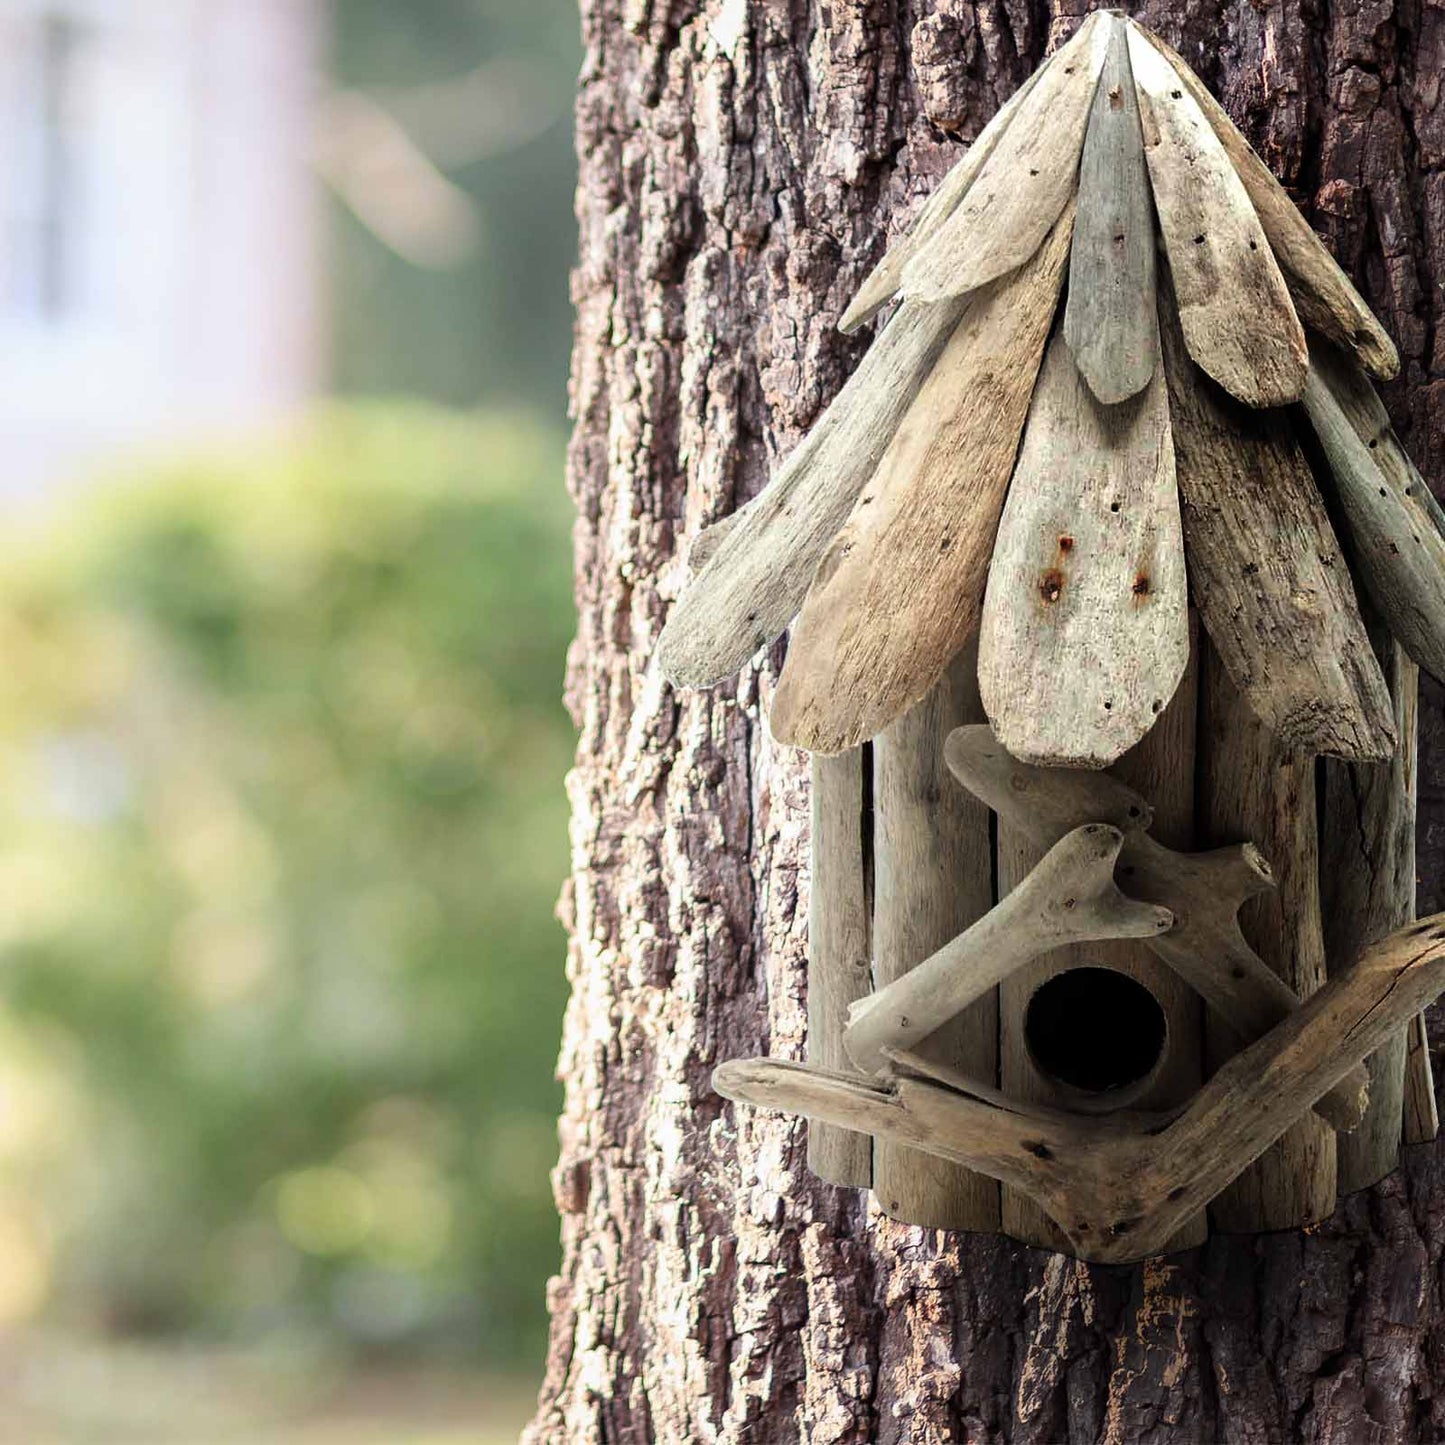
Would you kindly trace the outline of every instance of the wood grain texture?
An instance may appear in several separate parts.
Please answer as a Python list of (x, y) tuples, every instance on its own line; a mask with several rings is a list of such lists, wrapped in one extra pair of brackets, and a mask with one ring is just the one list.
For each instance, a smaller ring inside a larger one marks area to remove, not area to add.
[[(1121, 1108), (1166, 1109), (1182, 1105), (1191, 1097), (1202, 1079), (1203, 1025), (1200, 997), (1193, 987), (1151, 952), (1159, 938), (1143, 941), (1114, 941), (1054, 950), (1013, 975), (1001, 989), (1000, 1080), (1015, 1099), (1091, 1112)], [(1131, 854), (1146, 841), (1143, 828), (1155, 828), (1174, 848), (1189, 849), (1193, 835), (1193, 786), (1197, 692), (1194, 670), (1190, 669), (1154, 728), (1109, 774), (1036, 769), (1009, 759), (997, 759), (1007, 776), (992, 797), (1000, 807), (998, 830), (999, 891), (1014, 886), (1055, 835), (1045, 820), (1054, 814), (1054, 825), (1078, 823), (1057, 813), (1057, 799), (1083, 784), (1095, 795), (1080, 807), (1079, 817), (1103, 817), (1127, 826), (1124, 850)], [(1150, 992), (1164, 1012), (1167, 1030), (1166, 1051), (1156, 1073), (1138, 1085), (1100, 1101), (1064, 1087), (1039, 1069), (1024, 1033), (1027, 1003), (1046, 980), (1073, 967), (1104, 966), (1136, 980)], [(1017, 1190), (1003, 1190), (1004, 1227), (1014, 1237), (1042, 1247), (1057, 1247), (1062, 1240), (1057, 1226), (1034, 1199)], [(1168, 1248), (1181, 1250), (1202, 1242), (1208, 1231), (1203, 1210), (1184, 1223)], [(1113, 792), (1119, 796), (1101, 812), (1098, 804)], [(970, 730), (981, 743), (983, 729)]]
[(1050, 63), (1034, 71), (994, 115), (955, 166), (943, 178), (922, 206), (910, 229), (892, 245), (862, 285), (839, 321), (839, 329), (848, 334), (865, 324), (894, 299), (901, 286), (905, 267), (957, 208), (997, 146), (1000, 139)]
[[(1252, 839), (1270, 860), (1277, 888), (1252, 900), (1241, 909), (1240, 922), (1247, 941), (1305, 1003), (1325, 983), (1325, 958), (1319, 900), (1319, 872), (1314, 757), (1286, 747), (1251, 711), (1213, 648), (1206, 647), (1202, 678), (1199, 791), (1200, 823), (1205, 841), (1221, 845), (1243, 838)], [(1211, 1222), (1221, 1231), (1293, 1228), (1323, 1220), (1335, 1208), (1337, 1179), (1335, 1134), (1316, 1114), (1299, 1120), (1211, 1204)], [(1241, 1037), (1213, 1016), (1206, 1016), (1206, 1053), (1210, 1065), (1219, 1065), (1242, 1049)]]
[[(851, 1066), (841, 1043), (849, 1006), (869, 993), (872, 983), (869, 905), (872, 890), (866, 867), (865, 838), (865, 749), (855, 749), (832, 758), (813, 758), (811, 773), (811, 872), (809, 906), (808, 999), (808, 1062), (822, 1068), (845, 1071)], [(808, 1167), (820, 1178), (839, 1185), (867, 1188), (872, 1184), (872, 1140), (867, 1136), (816, 1123), (808, 1133)]]
[(1181, 57), (1156, 35), (1131, 21), (1129, 26), (1167, 59), (1184, 89), (1198, 104), (1232, 163), (1260, 221), (1261, 227), (1281, 268), (1299, 316), (1310, 327), (1351, 351), (1373, 375), (1387, 381), (1399, 374), (1399, 355), (1393, 341), (1278, 180), (1236, 127), (1232, 119)]
[(908, 299), (938, 301), (970, 293), (1022, 266), (1043, 246), (1075, 192), (1088, 117), (1110, 35), (1119, 22), (1107, 12), (1095, 12), (1049, 62), (955, 210), (905, 266), (902, 293)]
[[(1173, 849), (1147, 832), (1154, 809), (1142, 795), (1110, 773), (1037, 768), (1012, 759), (995, 740), (989, 727), (956, 729), (947, 742), (946, 757), (951, 773), (1000, 816), (1000, 882), (1022, 873), (1066, 832), (1096, 818), (1127, 830), (1115, 875), (1130, 895), (1169, 908), (1176, 918), (1173, 929), (1147, 942), (1152, 953), (1246, 1041), (1254, 1041), (1300, 1004), (1299, 996), (1256, 954), (1242, 933), (1237, 915), (1245, 902), (1274, 887), (1273, 872), (1260, 851), (1249, 842), (1195, 853)], [(1349, 1130), (1360, 1124), (1368, 1098), (1368, 1074), (1361, 1068), (1320, 1100), (1316, 1110), (1336, 1128)], [(1159, 726), (1119, 766), (1137, 767), (1137, 760), (1170, 753), (1169, 737), (1193, 711), (1195, 692), (1192, 672)], [(1163, 796), (1175, 795), (1181, 808), (1192, 803), (1192, 774), (1161, 780)]]
[[(896, 980), (987, 913), (993, 904), (993, 861), (989, 811), (950, 778), (944, 759), (944, 741), (953, 727), (982, 719), (974, 649), (967, 648), (926, 699), (878, 737), (874, 745), (875, 980), (880, 988)], [(903, 1222), (936, 1228), (995, 1230), (1000, 1219), (997, 1182), (884, 1139), (874, 1144), (874, 1186), (881, 1208)], [(993, 989), (919, 1046), (932, 1058), (990, 1082), (997, 1078), (997, 992)]]
[(656, 647), (664, 675), (679, 685), (709, 686), (738, 671), (757, 651), (782, 633), (800, 606), (821, 555), (845, 520), (958, 322), (962, 303), (937, 306), (904, 305), (886, 326), (837, 397), (782, 466), (773, 481), (726, 533), (673, 607)]
[(919, 964), (851, 1007), (844, 1038), (846, 1050), (857, 1067), (870, 1074), (888, 1071), (887, 1050), (913, 1050), (939, 1028), (994, 989), (1037, 955), (1071, 942), (1149, 937), (1167, 930), (1174, 920), (1168, 909), (1127, 899), (1114, 883), (1114, 867), (1125, 835), (1108, 824), (1086, 824), (1060, 840), (994, 908)]
[(1161, 1253), (1187, 1220), (1275, 1144), (1309, 1108), (1311, 1102), (1445, 988), (1445, 914), (1391, 934), (1267, 1035), (1224, 1065), (1168, 1124), (1082, 1120), (901, 1075), (882, 1083), (865, 1083), (778, 1060), (756, 1059), (723, 1064), (714, 1072), (714, 1086), (725, 1097), (764, 1108), (781, 1109), (890, 1135), (993, 1175), (1038, 1202), (1059, 1226), (1073, 1252), (1101, 1262), (1126, 1262)]
[(1388, 758), (1395, 744), (1390, 697), (1363, 626), (1350, 578), (1310, 469), (1285, 416), (1246, 409), (1209, 382), (1190, 361), (1171, 305), (1167, 275), (1161, 275), (1161, 325), (1191, 590), (1213, 646), (1252, 709), (1288, 748), (1361, 760)]
[[(1393, 698), (1399, 743), (1394, 757), (1386, 763), (1365, 764), (1326, 760), (1320, 773), (1320, 894), (1327, 969), (1332, 978), (1350, 966), (1367, 948), (1414, 918), (1415, 903), (1418, 669), (1377, 619), (1370, 632)], [(1372, 1185), (1396, 1167), (1401, 1140), (1408, 1033), (1403, 1029), (1367, 1060), (1370, 1077), (1368, 1110), (1359, 1128), (1337, 1138), (1338, 1187), (1342, 1195)]]
[(985, 707), (1000, 743), (1017, 758), (1044, 766), (1098, 768), (1112, 763), (1144, 737), (1174, 693), (1189, 661), (1188, 591), (1166, 385), (1160, 372), (1137, 398), (1106, 408), (1089, 393), (1061, 333), (1056, 333), (1045, 354), (989, 569), (980, 636), (980, 686)]
[(1096, 399), (1114, 405), (1140, 393), (1160, 366), (1155, 287), (1156, 249), (1153, 207), (1125, 26), (1113, 26), (1103, 69), (1094, 96), (1080, 163), (1078, 212), (1071, 254), (1064, 334), (1079, 370)]
[(1169, 63), (1136, 28), (1129, 29), (1129, 52), (1140, 106), (1145, 152), (1162, 235), (1172, 272), (1179, 313), (1190, 356), (1235, 398), (1253, 407), (1275, 407), (1297, 400), (1303, 389), (1308, 362), (1304, 332), (1252, 204), (1230, 160), (1200, 108)]
[(1445, 539), (1418, 497), (1426, 489), (1397, 452), (1388, 468), (1380, 464), (1391, 449), (1374, 424), (1376, 413), (1361, 394), (1374, 388), (1354, 364), (1323, 344), (1315, 344), (1303, 404), (1330, 467), (1326, 479), (1344, 521), (1352, 572), (1359, 577), (1386, 625), (1416, 663), (1437, 678), (1445, 678)]
[(975, 297), (845, 525), (827, 550), (792, 634), (787, 660), (769, 718), (776, 739), (821, 752), (841, 751), (878, 734), (926, 695), (977, 628), (989, 560), (1028, 405), (1062, 284), (1073, 220), (1071, 202), (1043, 247), (1020, 271)]
[(1411, 1020), (1407, 1030), (1407, 1054), (1404, 1088), (1402, 1141), (1406, 1145), (1432, 1143), (1439, 1133), (1439, 1116), (1430, 1053), (1426, 1017), (1423, 1011)]

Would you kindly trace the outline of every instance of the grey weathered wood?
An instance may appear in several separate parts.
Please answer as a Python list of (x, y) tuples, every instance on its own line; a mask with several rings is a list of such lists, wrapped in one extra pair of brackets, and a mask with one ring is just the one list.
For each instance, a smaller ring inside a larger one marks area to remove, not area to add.
[[(924, 701), (879, 736), (874, 745), (874, 976), (879, 987), (890, 984), (989, 911), (993, 903), (993, 860), (989, 810), (953, 782), (944, 761), (944, 741), (954, 726), (981, 720), (974, 648), (967, 647)], [(919, 1226), (996, 1231), (1000, 1219), (998, 1182), (884, 1138), (874, 1143), (873, 1186), (882, 1208), (893, 1217)], [(997, 1077), (998, 992), (993, 989), (919, 1046), (930, 1057), (992, 1082)]]
[(1013, 271), (1031, 258), (1045, 242), (1074, 193), (1087, 120), (1110, 33), (1119, 23), (1113, 15), (1096, 11), (1045, 68), (959, 204), (904, 267), (902, 294), (906, 297), (934, 301), (966, 294)]
[[(811, 774), (811, 879), (809, 901), (808, 1062), (827, 1069), (847, 1070), (850, 1066), (841, 1040), (849, 1006), (869, 992), (871, 984), (869, 906), (870, 890), (865, 857), (865, 749), (856, 749), (832, 758), (813, 758)], [(808, 1130), (808, 1165), (814, 1174), (830, 1183), (866, 1188), (872, 1183), (872, 1142), (868, 1136), (816, 1122)]]
[(1140, 33), (1169, 61), (1183, 88), (1200, 107), (1230, 159), (1250, 199), (1285, 278), (1298, 313), (1310, 327), (1354, 352), (1373, 375), (1388, 381), (1399, 372), (1399, 359), (1395, 344), (1268, 167), (1254, 151), (1228, 115), (1182, 58), (1156, 35), (1131, 21), (1130, 28)]
[(1364, 409), (1359, 398), (1359, 383), (1370, 384), (1356, 368), (1353, 388), (1342, 355), (1318, 343), (1312, 347), (1312, 364), (1304, 395), (1304, 407), (1328, 461), (1333, 494), (1346, 523), (1352, 566), (1392, 634), (1401, 641), (1414, 661), (1437, 678), (1445, 678), (1445, 540), (1420, 501), (1409, 470), (1396, 466), (1387, 472), (1376, 460), (1380, 453), (1377, 436), (1362, 436), (1341, 404), (1345, 395), (1354, 390), (1351, 411), (1357, 415)]
[[(1001, 990), (1000, 1077), (1008, 1092), (1020, 1099), (1093, 1112), (1101, 1108), (1177, 1109), (1193, 1095), (1202, 1077), (1203, 1026), (1200, 996), (1190, 983), (1150, 952), (1168, 934), (1142, 941), (1117, 940), (1054, 950), (1014, 973)], [(1187, 849), (1192, 843), (1195, 730), (1197, 709), (1196, 678), (1192, 667), (1150, 733), (1118, 763), (1114, 774), (1031, 767), (1007, 756), (983, 727), (961, 730), (950, 739), (950, 767), (970, 752), (1002, 786), (988, 789), (1000, 809), (998, 832), (1000, 889), (1010, 886), (1057, 835), (1047, 820), (1070, 827), (1087, 818), (1106, 818), (1126, 828), (1122, 859), (1153, 843), (1142, 831), (1152, 826), (1173, 845)], [(1109, 967), (1141, 983), (1159, 1003), (1168, 1025), (1165, 1053), (1152, 1077), (1111, 1097), (1093, 1100), (1061, 1087), (1037, 1067), (1023, 1030), (1029, 998), (1050, 977), (1075, 966)], [(1035, 1200), (1017, 1191), (1004, 1190), (1004, 1225), (1012, 1236), (1044, 1248), (1060, 1245), (1059, 1231)], [(1204, 1241), (1208, 1225), (1202, 1210), (1183, 1225), (1169, 1248), (1185, 1248)], [(1080, 806), (1077, 818), (1064, 820), (1054, 799), (1072, 795)], [(1116, 867), (1116, 881), (1124, 883), (1123, 869)], [(1093, 794), (1088, 801), (1078, 795), (1083, 788)], [(988, 760), (979, 756), (986, 739)], [(1175, 928), (1189, 922), (1176, 916)]]
[(1170, 299), (1167, 273), (1161, 273), (1161, 324), (1191, 589), (1210, 639), (1251, 709), (1291, 748), (1369, 761), (1389, 757), (1395, 743), (1390, 698), (1362, 622), (1348, 572), (1308, 465), (1284, 415), (1263, 413), (1239, 405), (1210, 383), (1189, 360)]
[(1425, 1015), (1422, 1011), (1411, 1020), (1407, 1030), (1407, 1055), (1405, 1079), (1402, 1140), (1406, 1145), (1434, 1142), (1439, 1130), (1439, 1120)]
[(922, 1041), (1041, 952), (1075, 941), (1147, 937), (1166, 931), (1174, 921), (1168, 909), (1127, 899), (1114, 882), (1114, 865), (1125, 836), (1111, 825), (1094, 823), (1077, 829), (1054, 846), (1024, 880), (977, 922), (907, 972), (851, 1007), (844, 1045), (856, 1065), (867, 1072), (887, 1071), (885, 1048), (914, 1050)]
[(1032, 74), (997, 111), (966, 152), (962, 159), (950, 170), (922, 206), (910, 228), (889, 249), (864, 282), (841, 318), (838, 329), (849, 334), (870, 320), (895, 297), (901, 285), (904, 268), (958, 206), (1019, 109), (1053, 59)]
[(838, 752), (876, 735), (927, 694), (976, 629), (999, 515), (1064, 273), (1074, 209), (1070, 202), (1044, 246), (1019, 272), (976, 296), (843, 528), (828, 548), (795, 627), (769, 720), (777, 739), (822, 752)]
[(940, 306), (904, 305), (883, 330), (837, 397), (783, 464), (767, 489), (743, 510), (675, 604), (658, 643), (658, 659), (665, 675), (680, 685), (709, 686), (739, 670), (762, 647), (775, 639), (798, 611), (823, 551), (843, 524), (962, 315), (967, 303), (948, 303)]
[[(1386, 763), (1366, 764), (1327, 760), (1321, 774), (1320, 886), (1327, 968), (1332, 977), (1351, 965), (1366, 948), (1413, 919), (1415, 906), (1415, 844), (1418, 669), (1384, 627), (1375, 621), (1370, 630), (1391, 690), (1400, 742), (1394, 757)], [(1407, 1036), (1403, 1029), (1367, 1060), (1370, 1077), (1368, 1109), (1359, 1127), (1337, 1139), (1338, 1187), (1342, 1195), (1371, 1185), (1395, 1168), (1401, 1139)]]
[[(1245, 936), (1256, 952), (1306, 1002), (1326, 980), (1320, 904), (1314, 757), (1283, 745), (1250, 710), (1213, 649), (1205, 648), (1199, 778), (1200, 823), (1205, 838), (1221, 844), (1242, 837), (1254, 839), (1269, 858), (1277, 887), (1245, 903), (1239, 918)], [(1292, 1228), (1322, 1220), (1335, 1209), (1337, 1176), (1334, 1132), (1313, 1113), (1298, 1121), (1212, 1204), (1212, 1223), (1222, 1231)], [(1206, 1050), (1211, 1063), (1221, 1063), (1243, 1047), (1241, 1037), (1216, 1017), (1206, 1017)]]
[(1261, 1039), (1223, 1065), (1170, 1124), (1145, 1127), (1082, 1119), (974, 1096), (907, 1075), (869, 1084), (773, 1059), (740, 1060), (718, 1066), (712, 1081), (723, 1097), (765, 1108), (784, 1110), (894, 1137), (991, 1175), (1037, 1200), (1062, 1229), (1073, 1252), (1099, 1262), (1123, 1263), (1163, 1252), (1187, 1220), (1291, 1131), (1316, 1099), (1445, 989), (1445, 914), (1391, 934)]
[(1000, 525), (988, 577), (980, 636), (980, 683), (983, 700), (999, 740), (1016, 758), (1046, 766), (1098, 768), (1117, 760), (1153, 726), (1177, 687), (1189, 660), (1188, 590), (1166, 387), (1161, 371), (1137, 398), (1106, 408), (1087, 389), (1062, 335), (1056, 333), (1046, 352)]
[(1129, 51), (1141, 113), (1145, 151), (1160, 227), (1173, 276), (1180, 318), (1190, 355), (1221, 386), (1251, 407), (1279, 406), (1299, 399), (1308, 363), (1304, 331), (1253, 206), (1229, 158), (1199, 106), (1171, 66), (1137, 29), (1129, 28)]
[(1155, 285), (1156, 251), (1153, 209), (1125, 27), (1114, 26), (1091, 110), (1080, 165), (1078, 214), (1072, 248), (1064, 333), (1077, 366), (1095, 397), (1106, 405), (1121, 402), (1141, 392), (1159, 368)]

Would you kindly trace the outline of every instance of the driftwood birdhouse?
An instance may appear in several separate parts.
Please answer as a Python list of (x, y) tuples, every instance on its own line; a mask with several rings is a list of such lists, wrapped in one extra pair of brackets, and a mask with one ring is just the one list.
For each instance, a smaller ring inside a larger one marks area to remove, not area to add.
[(1098, 1260), (1126, 1261), (1199, 1242), (1207, 1232), (1304, 1226), (1395, 1167), (1400, 1143), (1434, 1137), (1436, 1108), (1420, 1011), (1445, 987), (1445, 918), (1413, 924), (1416, 667), (1445, 679), (1445, 518), (1396, 438), (1371, 382), (1397, 372), (1395, 346), (1276, 181), (1182, 59), (1133, 21), (1098, 12), (1004, 106), (863, 286), (842, 324), (852, 330), (897, 303), (853, 377), (759, 498), (703, 535), (661, 643), (662, 668), (677, 684), (714, 685), (793, 625), (769, 720), (776, 738), (814, 753), (809, 1060), (724, 1063), (714, 1083), (731, 1100), (809, 1117), (812, 1167), (835, 1183), (873, 1188), (886, 1212), (919, 1225), (998, 1231)]

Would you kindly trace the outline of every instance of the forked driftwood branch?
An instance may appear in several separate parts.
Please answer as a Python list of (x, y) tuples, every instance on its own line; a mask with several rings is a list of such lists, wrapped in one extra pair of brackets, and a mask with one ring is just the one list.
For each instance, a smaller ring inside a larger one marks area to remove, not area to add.
[(714, 1088), (727, 1098), (894, 1138), (990, 1175), (1034, 1198), (1058, 1224), (1081, 1257), (1101, 1262), (1129, 1262), (1160, 1252), (1183, 1223), (1265, 1151), (1294, 1121), (1445, 989), (1445, 913), (1398, 931), (1363, 955), (1354, 967), (1331, 981), (1257, 1041), (1227, 1062), (1170, 1123), (1148, 1125), (1082, 1119), (1015, 1105), (908, 1077), (870, 1083), (777, 1060), (757, 1059), (722, 1064), (714, 1074)]
[[(1161, 845), (1134, 823), (1134, 809), (1148, 822), (1148, 801), (1109, 774), (1037, 768), (1012, 759), (985, 725), (955, 729), (946, 743), (946, 759), (952, 775), (1010, 824), (1041, 846), (1049, 846), (1086, 819), (1102, 819), (1126, 827), (1115, 877), (1131, 896), (1170, 909), (1175, 921), (1170, 931), (1144, 936), (1157, 956), (1191, 985), (1248, 1042), (1259, 1038), (1301, 1004), (1297, 996), (1250, 947), (1239, 927), (1237, 912), (1246, 900), (1274, 886), (1269, 863), (1250, 843), (1187, 855)], [(1319, 1100), (1318, 1113), (1336, 1128), (1348, 1131), (1359, 1123), (1367, 1103), (1368, 1077), (1363, 1068), (1346, 1072), (1339, 1085)]]
[(1043, 952), (1073, 942), (1154, 936), (1170, 928), (1174, 918), (1167, 908), (1130, 900), (1114, 883), (1114, 868), (1126, 835), (1107, 823), (1091, 823), (1074, 830), (1057, 842), (1026, 880), (973, 925), (906, 974), (851, 1006), (843, 1041), (853, 1062), (867, 1072), (880, 1072), (889, 1066), (884, 1048), (907, 1049), (919, 1043), (1025, 963)]

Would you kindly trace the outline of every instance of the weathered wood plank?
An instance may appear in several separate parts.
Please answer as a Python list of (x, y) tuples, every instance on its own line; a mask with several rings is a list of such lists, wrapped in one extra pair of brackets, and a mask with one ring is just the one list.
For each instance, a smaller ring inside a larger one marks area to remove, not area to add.
[(992, 117), (959, 162), (948, 172), (922, 206), (910, 229), (892, 245), (864, 282), (839, 321), (839, 330), (849, 334), (868, 322), (895, 297), (902, 283), (904, 268), (955, 211), (1012, 120), (1056, 55), (1043, 67), (1034, 71)]
[(1415, 662), (1436, 677), (1445, 679), (1445, 540), (1420, 501), (1412, 468), (1395, 464), (1388, 469), (1381, 465), (1380, 437), (1368, 423), (1363, 433), (1354, 418), (1368, 418), (1369, 408), (1360, 393), (1373, 390), (1367, 378), (1341, 354), (1318, 342), (1311, 349), (1312, 364), (1304, 395), (1304, 407), (1328, 461), (1333, 494), (1346, 524), (1353, 573), (1360, 577), (1383, 620)]
[(855, 372), (807, 436), (789, 456), (766, 490), (743, 509), (674, 605), (657, 646), (663, 674), (679, 685), (709, 686), (738, 671), (761, 648), (781, 634), (800, 607), (821, 556), (844, 522), (958, 323), (967, 302), (931, 306), (905, 304), (876, 339)]
[[(851, 1067), (842, 1043), (849, 1007), (871, 990), (869, 899), (871, 891), (866, 873), (865, 842), (865, 749), (855, 749), (833, 758), (814, 757), (811, 772), (811, 877), (809, 901), (808, 1016), (807, 1058), (821, 1068), (845, 1071)], [(864, 1188), (872, 1184), (872, 1141), (868, 1136), (816, 1122), (808, 1130), (808, 1166), (816, 1176), (834, 1184)]]
[(1425, 1015), (1422, 1011), (1411, 1020), (1407, 1033), (1408, 1038), (1402, 1140), (1407, 1145), (1433, 1142), (1439, 1133), (1439, 1118)]
[[(1319, 874), (1314, 757), (1287, 747), (1252, 713), (1213, 648), (1204, 648), (1199, 790), (1200, 824), (1207, 840), (1218, 844), (1252, 838), (1270, 859), (1277, 887), (1243, 905), (1240, 924), (1249, 943), (1305, 1003), (1325, 982), (1325, 959), (1319, 901)], [(1211, 1205), (1212, 1224), (1223, 1232), (1300, 1227), (1327, 1217), (1335, 1207), (1337, 1174), (1334, 1132), (1314, 1113), (1296, 1122)], [(1221, 1064), (1242, 1048), (1240, 1036), (1212, 1015), (1206, 1016), (1206, 1051), (1211, 1064)]]
[(1399, 374), (1399, 356), (1393, 341), (1263, 160), (1257, 155), (1226, 112), (1184, 60), (1154, 33), (1130, 20), (1130, 28), (1142, 34), (1169, 62), (1186, 92), (1194, 98), (1227, 153), (1258, 215), (1263, 231), (1283, 272), (1298, 314), (1308, 326), (1342, 346), (1350, 349), (1373, 375), (1387, 381)]
[(913, 300), (938, 301), (970, 293), (1020, 267), (1040, 250), (1074, 194), (1087, 121), (1109, 37), (1119, 20), (1105, 12), (1094, 12), (1042, 72), (959, 204), (904, 267), (902, 295)]
[[(977, 684), (976, 650), (969, 646), (926, 698), (874, 742), (874, 969), (880, 988), (894, 981), (987, 913), (993, 904), (993, 860), (989, 811), (950, 778), (944, 758), (945, 739), (954, 727), (983, 719)], [(908, 1223), (937, 1228), (997, 1231), (999, 1220), (998, 1182), (884, 1138), (873, 1143), (873, 1187), (885, 1212)], [(997, 1079), (998, 1025), (997, 990), (992, 990), (919, 1046), (927, 1056), (991, 1083)]]
[(1309, 467), (1284, 415), (1260, 413), (1237, 404), (1203, 376), (1188, 357), (1170, 299), (1167, 273), (1161, 273), (1161, 326), (1191, 588), (1210, 640), (1252, 710), (1292, 749), (1362, 760), (1388, 758), (1395, 744), (1390, 698), (1363, 626), (1349, 576)]
[(1357, 965), (1329, 983), (1267, 1035), (1226, 1063), (1168, 1125), (1081, 1119), (947, 1087), (909, 1075), (870, 1085), (784, 1061), (757, 1059), (724, 1063), (714, 1072), (714, 1087), (726, 1098), (886, 1134), (989, 1174), (1038, 1201), (1061, 1227), (1073, 1252), (1098, 1262), (1127, 1263), (1165, 1251), (1180, 1228), (1244, 1168), (1264, 1155), (1324, 1091), (1386, 1040), (1445, 987), (1445, 914), (1402, 929), (1366, 952)]
[[(1086, 803), (1079, 814), (1121, 823), (1142, 806), (1143, 815), (1127, 833), (1125, 854), (1148, 841), (1142, 829), (1153, 828), (1168, 846), (1184, 850), (1192, 846), (1197, 677), (1191, 666), (1154, 728), (1109, 774), (1033, 769), (1012, 761), (1005, 793), (1009, 804), (998, 824), (1000, 890), (1013, 886), (1047, 842), (1038, 824), (1055, 806), (1043, 800), (1080, 781), (1100, 793), (1117, 790), (1119, 797), (1108, 812)], [(1090, 1102), (1065, 1091), (1038, 1069), (1023, 1030), (1029, 999), (1045, 980), (1070, 968), (1093, 965), (1115, 969), (1145, 986), (1164, 1010), (1168, 1033), (1165, 1055), (1154, 1078), (1111, 1103), (1149, 1110), (1182, 1107), (1195, 1092), (1202, 1078), (1203, 1024), (1200, 996), (1183, 977), (1167, 967), (1150, 951), (1160, 938), (1144, 942), (1116, 941), (1052, 951), (1016, 973), (1001, 990), (1000, 1079), (1010, 1095), (1031, 1102), (1076, 1109)], [(1035, 1200), (1015, 1190), (1004, 1190), (1004, 1225), (1011, 1236), (1042, 1247), (1057, 1247), (1060, 1232)], [(1182, 1225), (1168, 1249), (1184, 1249), (1204, 1241), (1208, 1223), (1202, 1209)]]
[(1189, 660), (1188, 591), (1166, 385), (1161, 371), (1138, 398), (1106, 408), (1089, 393), (1060, 333), (1046, 351), (988, 572), (980, 638), (980, 684), (985, 707), (1000, 743), (1016, 758), (1044, 766), (1098, 768), (1113, 762), (1144, 737), (1173, 695)]
[(1046, 244), (1021, 271), (976, 296), (846, 524), (828, 549), (793, 632), (786, 665), (771, 711), (772, 730), (780, 741), (834, 753), (876, 735), (926, 695), (977, 628), (997, 523), (1063, 277), (1075, 209), (1069, 204)]
[(1184, 89), (1175, 70), (1136, 28), (1129, 29), (1129, 51), (1141, 113), (1145, 154), (1189, 355), (1234, 397), (1253, 407), (1278, 406), (1297, 400), (1303, 390), (1308, 361), (1304, 332), (1252, 204), (1230, 160), (1191, 93)]
[[(1413, 919), (1415, 907), (1415, 844), (1418, 669), (1379, 622), (1373, 621), (1370, 632), (1392, 693), (1399, 744), (1393, 758), (1385, 763), (1366, 764), (1327, 760), (1320, 776), (1323, 792), (1320, 819), (1320, 894), (1328, 973), (1333, 978), (1353, 964), (1366, 948)], [(1408, 1032), (1403, 1030), (1369, 1058), (1369, 1106), (1359, 1127), (1337, 1139), (1338, 1187), (1342, 1195), (1372, 1185), (1396, 1167), (1401, 1137)]]
[(1078, 217), (1072, 246), (1064, 334), (1077, 366), (1095, 397), (1106, 405), (1120, 403), (1140, 393), (1159, 369), (1159, 350), (1155, 288), (1156, 252), (1153, 208), (1125, 26), (1114, 26), (1094, 98), (1080, 162)]

